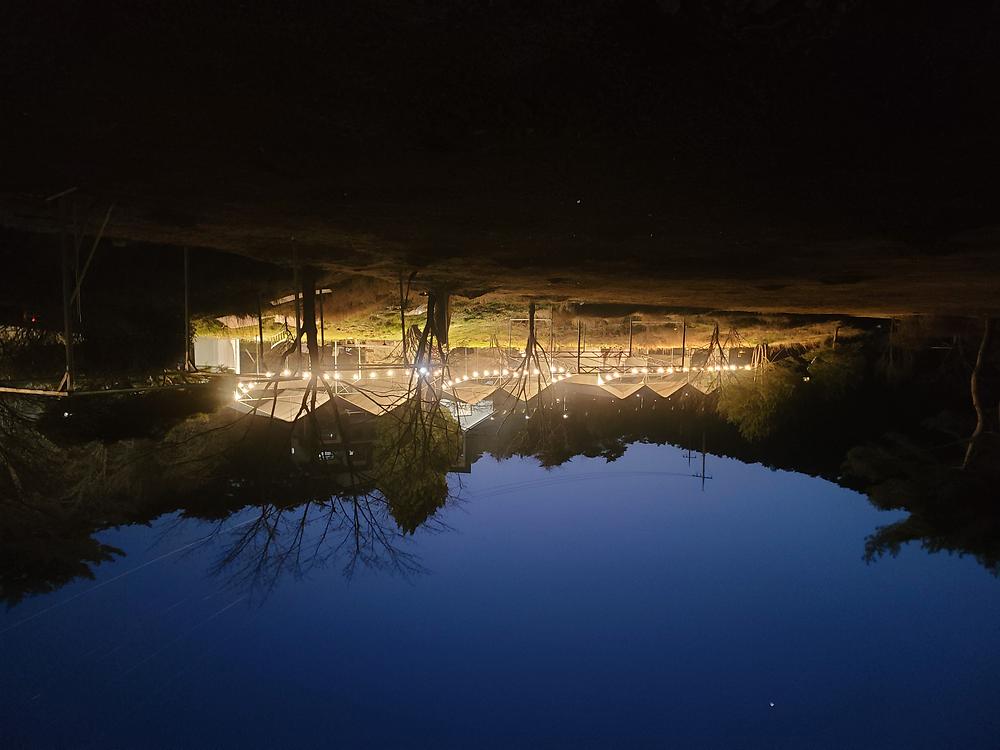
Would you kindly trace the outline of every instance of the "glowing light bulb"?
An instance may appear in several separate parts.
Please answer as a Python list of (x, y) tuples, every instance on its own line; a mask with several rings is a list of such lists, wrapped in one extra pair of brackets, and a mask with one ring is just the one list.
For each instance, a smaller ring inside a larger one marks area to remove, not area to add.
[(426, 367), (422, 367), (420, 369), (419, 367), (419, 372), (421, 375), (425, 375), (429, 372), (428, 371)]
[(632, 368), (631, 369), (631, 374), (634, 374), (632, 375), (638, 374), (639, 371), (638, 368), (634, 367)]
[(359, 373), (354, 373), (352, 377), (352, 380), (356, 381), (360, 380), (360, 376), (361, 377)]
[(569, 415), (567, 414), (569, 413), (563, 413), (562, 417), (563, 419), (567, 419)]
[(307, 380), (311, 379), (311, 372), (302, 372), (302, 378), (303, 380)]
[(394, 375), (394, 371), (392, 370), (388, 370), (386, 374), (387, 374), (388, 377), (393, 377)]
[(657, 373), (659, 374), (663, 374), (664, 372), (664, 368), (662, 367), (658, 367), (657, 369)]
[(291, 371), (290, 370), (286, 368), (281, 373), (282, 377), (287, 377), (291, 375)]
[(557, 369), (560, 373), (564, 373), (566, 370), (564, 369), (566, 368), (561, 366)]
[(502, 375), (504, 376), (508, 376), (509, 374), (509, 370), (505, 368), (502, 371)]
[(272, 371), (268, 371), (265, 373), (265, 377), (269, 378), (267, 379), (273, 378), (274, 374)]
[(646, 367), (642, 367), (640, 371), (644, 374), (648, 374), (648, 368)]
[(672, 374), (674, 373), (674, 369), (672, 366), (667, 368), (667, 372), (668, 374)]
[(532, 373), (534, 376), (538, 376), (539, 375), (539, 371), (536, 367), (536, 369), (533, 369)]
[(499, 376), (500, 374), (500, 370), (496, 369), (495, 368), (492, 372), (493, 376)]
[(333, 378), (334, 376), (334, 380), (339, 380), (341, 379), (341, 375), (339, 372), (335, 372)]
[(479, 373), (478, 371), (474, 371), (472, 375), (472, 376), (474, 379), (478, 379), (479, 377)]
[(376, 372), (372, 371), (369, 375), (370, 379), (375, 379), (377, 376)]

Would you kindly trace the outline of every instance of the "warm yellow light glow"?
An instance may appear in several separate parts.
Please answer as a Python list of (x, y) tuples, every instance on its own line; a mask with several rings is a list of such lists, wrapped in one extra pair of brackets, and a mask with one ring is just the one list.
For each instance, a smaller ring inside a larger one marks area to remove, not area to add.
[(502, 375), (504, 376), (508, 376), (509, 374), (509, 370), (505, 368), (502, 371)]
[(474, 379), (478, 379), (479, 377), (479, 373), (478, 371), (474, 371), (472, 375), (472, 376)]
[(372, 371), (369, 376), (371, 380), (372, 379), (376, 379), (377, 375), (376, 372)]
[(270, 379), (274, 376), (274, 373), (270, 371), (267, 371), (264, 376)]
[(393, 377), (394, 375), (394, 371), (392, 370), (388, 370), (386, 374), (387, 374), (388, 377)]
[(342, 375), (338, 372), (336, 372), (333, 377), (334, 377), (335, 380), (340, 380), (341, 376)]
[(284, 369), (281, 373), (282, 377), (287, 377), (291, 375), (291, 371), (288, 369)]

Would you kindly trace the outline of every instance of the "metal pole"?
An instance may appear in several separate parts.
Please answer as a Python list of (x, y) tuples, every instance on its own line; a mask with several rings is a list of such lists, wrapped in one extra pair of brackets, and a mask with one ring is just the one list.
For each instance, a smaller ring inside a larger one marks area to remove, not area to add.
[(629, 349), (628, 353), (630, 358), (632, 356), (633, 346), (633, 319), (631, 315), (629, 317)]
[(685, 366), (686, 362), (686, 330), (687, 326), (686, 319), (683, 319), (682, 338), (682, 358), (681, 365), (682, 371)]
[(297, 355), (297, 368), (300, 373), (302, 369), (301, 321), (300, 295), (300, 280), (296, 249), (293, 246), (293, 284), (294, 298), (295, 328)]
[(264, 357), (264, 343), (263, 336), (262, 313), (261, 297), (258, 291), (257, 298), (258, 335), (257, 375), (261, 375), (261, 368)]
[(399, 282), (400, 310), (401, 336), (402, 348), (402, 360), (404, 367), (408, 362), (407, 343), (405, 317), (405, 305), (403, 281), (400, 275)]
[(190, 327), (189, 304), (189, 251), (187, 247), (183, 247), (184, 294), (184, 354), (182, 364), (182, 371), (186, 372), (190, 371)]
[(65, 354), (66, 360), (64, 378), (65, 389), (68, 394), (73, 391), (75, 376), (75, 368), (72, 335), (72, 311), (71, 292), (73, 285), (71, 274), (70, 251), (66, 227), (66, 196), (59, 198), (58, 210), (59, 214), (59, 235), (62, 281), (64, 337), (65, 341)]
[(577, 372), (579, 373), (581, 370), (581, 359), (582, 337), (582, 331), (583, 325), (581, 320), (578, 320), (578, 337), (577, 360)]
[(319, 293), (319, 309), (320, 331), (320, 345), (321, 351), (325, 346), (325, 333), (324, 310), (324, 303), (323, 290), (321, 289)]

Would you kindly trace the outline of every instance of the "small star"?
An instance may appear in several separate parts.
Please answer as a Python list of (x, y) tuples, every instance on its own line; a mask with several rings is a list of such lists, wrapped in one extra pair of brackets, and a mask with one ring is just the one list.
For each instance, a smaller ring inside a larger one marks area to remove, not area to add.
[(772, 708), (776, 707), (775, 706), (775, 703), (773, 702), (769, 702), (769, 706)]

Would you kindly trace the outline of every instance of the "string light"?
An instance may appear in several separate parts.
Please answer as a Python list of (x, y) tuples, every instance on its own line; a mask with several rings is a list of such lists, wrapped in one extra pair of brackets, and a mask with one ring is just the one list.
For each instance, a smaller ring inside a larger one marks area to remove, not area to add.
[(268, 370), (265, 374), (265, 377), (269, 378), (267, 379), (273, 378), (274, 374), (273, 372), (269, 371)]
[(291, 375), (291, 371), (290, 370), (286, 368), (281, 373), (282, 377), (287, 377)]

